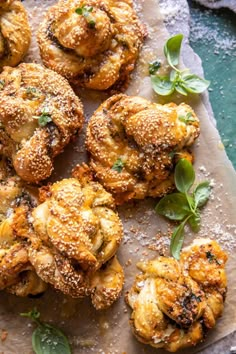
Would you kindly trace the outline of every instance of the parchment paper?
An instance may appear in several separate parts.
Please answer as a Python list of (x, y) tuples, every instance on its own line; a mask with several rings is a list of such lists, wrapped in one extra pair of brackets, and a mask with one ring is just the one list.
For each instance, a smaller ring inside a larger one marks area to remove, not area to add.
[[(166, 352), (142, 345), (133, 337), (128, 324), (130, 309), (125, 305), (123, 297), (109, 309), (98, 313), (90, 303), (89, 299), (74, 300), (50, 289), (39, 299), (20, 298), (1, 292), (0, 297), (0, 338), (2, 329), (7, 330), (8, 334), (6, 341), (0, 341), (0, 353), (9, 354), (32, 354), (31, 343), (31, 336), (34, 326), (26, 319), (19, 316), (20, 312), (28, 311), (36, 306), (42, 315), (42, 320), (56, 324), (67, 334), (72, 345), (73, 353), (119, 354), (166, 353)], [(236, 229), (234, 224), (236, 196), (235, 172), (225, 153), (218, 133), (213, 122), (209, 117), (201, 97), (192, 97), (187, 100), (179, 95), (168, 98), (178, 103), (184, 100), (192, 105), (201, 121), (201, 135), (199, 141), (195, 146), (195, 169), (198, 181), (209, 179), (214, 187), (211, 199), (203, 211), (202, 216), (202, 227), (197, 237), (210, 237), (219, 241), (229, 254), (229, 260), (227, 265), (228, 281), (228, 294), (223, 316), (218, 322), (217, 326), (208, 336), (203, 346), (209, 345), (224, 337), (236, 329), (236, 273), (235, 269)], [(143, 201), (128, 203), (118, 209), (124, 225), (124, 239), (118, 253), (119, 258), (124, 267), (126, 280), (123, 294), (130, 288), (137, 271), (135, 264), (141, 259), (153, 258), (158, 255), (158, 250), (168, 250), (169, 240), (166, 229), (174, 227), (154, 212), (155, 200), (149, 199)], [(149, 36), (143, 48), (137, 69), (133, 77), (127, 93), (131, 95), (139, 95), (160, 103), (164, 103), (163, 99), (158, 98), (152, 91), (147, 73), (147, 63), (158, 56), (164, 61), (162, 50), (164, 43), (169, 36), (161, 16), (157, 0), (139, 0), (136, 4), (140, 16), (147, 25)], [(86, 161), (87, 157), (84, 146), (84, 133), (78, 139), (67, 147), (62, 155), (55, 160), (55, 170), (50, 180), (55, 180), (68, 177), (73, 166), (82, 161)], [(80, 90), (79, 94), (83, 101), (87, 119), (106, 96), (99, 93)], [(31, 14), (31, 21), (35, 28), (42, 17), (42, 9), (55, 2), (49, 1), (34, 2), (24, 1)], [(196, 73), (200, 63), (186, 43), (185, 50), (188, 57), (188, 65)], [(34, 40), (27, 61), (38, 60), (38, 55)], [(190, 243), (197, 236), (189, 231), (184, 244)], [(201, 345), (193, 349), (189, 349), (180, 353), (194, 353), (203, 349)], [(203, 353), (213, 353), (210, 349)], [(161, 230), (162, 238), (158, 237)], [(205, 95), (204, 100), (208, 101)], [(226, 352), (216, 352), (225, 354)]]

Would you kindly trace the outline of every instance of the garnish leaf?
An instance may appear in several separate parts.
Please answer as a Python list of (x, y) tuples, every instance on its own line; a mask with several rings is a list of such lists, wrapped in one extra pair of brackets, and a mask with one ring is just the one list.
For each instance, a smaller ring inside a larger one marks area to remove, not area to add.
[(87, 21), (88, 23), (89, 28), (95, 28), (96, 23), (94, 19), (91, 19)]
[(196, 190), (195, 188), (194, 192), (195, 208), (204, 206), (208, 200), (211, 192), (211, 189), (209, 181), (205, 181), (197, 185)]
[(25, 317), (27, 317), (31, 319), (37, 323), (39, 323), (38, 318), (39, 320), (40, 315), (40, 311), (39, 313), (35, 307), (34, 309), (26, 313), (21, 313), (20, 316)]
[(198, 232), (200, 229), (200, 215), (198, 213), (195, 215), (193, 214), (188, 220), (188, 222), (191, 228), (194, 232)]
[(188, 112), (185, 116), (183, 115), (178, 116), (178, 119), (183, 122), (187, 124), (189, 124), (191, 122), (197, 121), (196, 120), (193, 116), (191, 112)]
[(52, 121), (51, 114), (50, 115), (49, 110), (46, 106), (42, 111), (41, 115), (39, 116), (33, 116), (34, 119), (38, 119), (38, 124), (42, 127), (46, 126), (48, 123)]
[(112, 170), (114, 170), (118, 172), (119, 173), (121, 173), (123, 169), (125, 164), (122, 160), (121, 158), (118, 158), (115, 162), (112, 167)]
[(35, 307), (33, 310), (27, 313), (21, 313), (20, 315), (23, 317), (27, 317), (33, 320), (38, 326), (34, 331), (32, 335), (32, 345), (33, 349), (36, 354), (71, 354), (70, 346), (68, 340), (61, 330), (51, 325), (44, 323), (39, 320), (40, 314)]
[(215, 261), (216, 264), (220, 265), (220, 263), (217, 259), (216, 256), (209, 251), (207, 251), (206, 254), (206, 258), (208, 259), (209, 263), (213, 263)]
[(187, 96), (188, 93), (182, 85), (181, 82), (177, 82), (175, 85), (175, 90), (181, 94), (185, 96)]
[(204, 91), (209, 87), (210, 83), (211, 82), (202, 78), (201, 78), (194, 74), (189, 74), (185, 76), (182, 76), (182, 80), (181, 85), (186, 91), (190, 93), (194, 93), (198, 94), (203, 92)]
[(181, 220), (192, 212), (190, 208), (186, 197), (185, 194), (179, 193), (173, 193), (168, 195), (167, 195), (160, 200), (155, 209), (157, 213), (166, 217), (172, 220)]
[(152, 75), (156, 73), (159, 69), (161, 66), (161, 62), (159, 60), (155, 60), (149, 63), (149, 74)]
[[(157, 205), (155, 209), (157, 213), (166, 217), (172, 220), (182, 221), (180, 225), (175, 229), (172, 235), (170, 247), (171, 253), (176, 259), (179, 259), (180, 250), (181, 250), (184, 238), (184, 227), (187, 221), (194, 232), (198, 232), (200, 228), (200, 212), (199, 208), (205, 204), (209, 198), (210, 192), (210, 187), (209, 182), (203, 182), (197, 185), (193, 193), (188, 192), (193, 185), (195, 178), (195, 173), (192, 164), (187, 159), (181, 158), (178, 162), (175, 168), (174, 176), (176, 187), (180, 193), (172, 193), (162, 198)], [(176, 153), (175, 151), (170, 153)]]
[(175, 176), (174, 174), (176, 188), (177, 188), (179, 192), (186, 193), (188, 192), (191, 186), (192, 186), (195, 179), (195, 173), (192, 164), (186, 159), (180, 159), (177, 164), (175, 170)]
[(71, 351), (68, 340), (65, 336), (59, 329), (48, 324), (44, 324), (42, 325), (37, 327), (33, 333), (32, 338), (32, 347), (36, 354), (71, 354)]
[(163, 77), (157, 74), (157, 70), (160, 68), (151, 65), (149, 68), (149, 73), (151, 76), (151, 81), (154, 91), (158, 94), (162, 96), (166, 96), (172, 94), (175, 90), (179, 93), (185, 96), (189, 93), (193, 93), (197, 94), (202, 92), (207, 89), (211, 82), (202, 78), (201, 78), (194, 74), (191, 74), (189, 69), (180, 70), (176, 67), (179, 63), (179, 59), (181, 47), (183, 36), (182, 34), (177, 34), (166, 41), (164, 48), (164, 53), (167, 59), (168, 63), (172, 69), (169, 76), (165, 76)]
[(180, 252), (183, 244), (184, 238), (184, 230), (185, 222), (182, 222), (174, 231), (171, 238), (170, 250), (172, 255), (175, 259), (179, 260), (180, 256)]
[(92, 6), (84, 5), (83, 6), (75, 9), (75, 11), (78, 15), (82, 15), (86, 20), (89, 28), (95, 28), (96, 23), (95, 19), (91, 14), (93, 10), (93, 8)]
[(163, 96), (167, 96), (174, 92), (175, 87), (173, 82), (170, 81), (168, 77), (155, 76), (151, 76), (151, 81), (153, 89), (156, 93)]
[(175, 66), (179, 64), (179, 59), (181, 46), (183, 38), (183, 36), (182, 34), (178, 34), (168, 39), (164, 47), (164, 53), (170, 66), (173, 68), (175, 68)]

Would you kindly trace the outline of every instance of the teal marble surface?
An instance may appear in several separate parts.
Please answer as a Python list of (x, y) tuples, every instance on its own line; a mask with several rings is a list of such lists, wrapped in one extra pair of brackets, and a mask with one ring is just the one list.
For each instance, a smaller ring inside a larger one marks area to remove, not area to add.
[(228, 156), (236, 169), (236, 14), (227, 9), (215, 10), (209, 10), (197, 4), (193, 1), (189, 0), (191, 17), (190, 36), (190, 44), (194, 50), (201, 58), (206, 78), (212, 81), (209, 90), (210, 100), (220, 134)]

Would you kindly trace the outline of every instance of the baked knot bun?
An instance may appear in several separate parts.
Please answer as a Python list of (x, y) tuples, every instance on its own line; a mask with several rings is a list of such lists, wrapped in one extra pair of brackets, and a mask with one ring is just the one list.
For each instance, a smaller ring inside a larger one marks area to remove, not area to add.
[(67, 78), (74, 84), (92, 89), (105, 90), (116, 84), (117, 89), (127, 82), (130, 73), (134, 68), (143, 40), (145, 32), (143, 27), (139, 21), (133, 7), (132, 0), (90, 0), (86, 1), (74, 0), (60, 0), (57, 4), (49, 9), (43, 22), (38, 31), (38, 41), (41, 55), (44, 65), (56, 71)]
[(26, 220), (29, 212), (35, 205), (36, 201), (30, 189), (24, 185), (23, 181), (17, 176), (12, 173), (14, 173), (7, 161), (1, 158), (0, 165), (0, 215), (0, 290), (5, 290), (19, 296), (35, 295), (44, 292), (47, 286), (36, 274), (29, 260), (27, 243), (28, 231)]
[(82, 297), (91, 294), (95, 308), (104, 308), (110, 306), (120, 294), (123, 284), (124, 277), (122, 268), (114, 256), (117, 250), (123, 234), (122, 224), (117, 214), (114, 210), (114, 202), (112, 196), (98, 183), (91, 180), (90, 172), (87, 166), (83, 165), (75, 169), (72, 178), (64, 179), (50, 186), (41, 188), (41, 204), (32, 211), (32, 222), (34, 230), (29, 249), (29, 257), (39, 277), (64, 293), (74, 297)]
[(0, 1), (0, 30), (0, 71), (5, 66), (16, 66), (23, 58), (27, 52), (30, 44), (31, 34), (26, 11), (20, 1), (12, 1), (9, 0), (5, 1)]
[(82, 105), (79, 99), (74, 93), (67, 81), (62, 77), (56, 73), (37, 64), (21, 64), (17, 68), (5, 67), (0, 76), (0, 79), (3, 84), (0, 93), (0, 121), (1, 125), (0, 134), (0, 138), (1, 144), (0, 153), (12, 159), (13, 165), (18, 175), (24, 180), (31, 183), (36, 183), (50, 176), (53, 169), (53, 158), (62, 151), (65, 146), (78, 131), (82, 126), (84, 118)]
[(205, 337), (207, 331), (215, 325), (217, 319), (222, 313), (224, 300), (226, 292), (226, 283), (225, 264), (227, 260), (227, 256), (216, 242), (209, 239), (200, 239), (182, 253), (181, 258), (179, 262), (172, 258), (163, 257), (150, 261), (137, 263), (138, 268), (143, 272), (136, 277), (134, 284), (126, 296), (126, 300), (133, 311), (131, 315), (130, 323), (133, 333), (139, 341), (150, 345), (157, 348), (163, 348), (170, 352), (175, 352), (180, 349), (193, 346), (202, 341)]
[[(104, 102), (95, 112), (88, 123), (86, 143), (88, 151), (92, 155), (90, 164), (97, 178), (103, 186), (113, 194), (117, 203), (120, 204), (129, 199), (142, 199), (148, 196), (159, 197), (173, 189), (174, 185), (173, 170), (178, 158), (184, 157), (191, 160), (191, 154), (185, 149), (191, 146), (199, 134), (199, 121), (191, 107), (183, 103), (178, 106), (173, 103), (163, 105), (152, 103), (141, 97), (131, 97), (121, 94), (113, 96)], [(192, 118), (188, 121), (183, 118), (189, 115)]]

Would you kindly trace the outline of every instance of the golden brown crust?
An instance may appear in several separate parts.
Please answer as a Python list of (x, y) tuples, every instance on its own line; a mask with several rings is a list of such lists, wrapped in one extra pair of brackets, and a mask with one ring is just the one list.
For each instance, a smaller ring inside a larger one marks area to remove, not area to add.
[(215, 326), (216, 321), (221, 315), (223, 311), (225, 298), (227, 289), (227, 281), (225, 269), (225, 265), (228, 258), (226, 253), (221, 248), (217, 242), (213, 240), (203, 239), (196, 239), (190, 247), (183, 249), (180, 260), (186, 272), (188, 272), (192, 279), (198, 283), (206, 294), (207, 307), (204, 316), (204, 323), (207, 328), (211, 328)]
[[(98, 309), (108, 308), (120, 295), (123, 286), (124, 278), (123, 269), (114, 255), (120, 243), (123, 233), (122, 224), (115, 210), (113, 197), (98, 183), (91, 180), (91, 172), (87, 165), (77, 166), (72, 174), (78, 178), (69, 178), (41, 188), (40, 197), (41, 204), (35, 205), (33, 189), (24, 184), (18, 177), (13, 182), (10, 169), (9, 177), (5, 167), (0, 162), (0, 175), (3, 179), (0, 185), (0, 195), (10, 194), (6, 204), (2, 211), (2, 221), (0, 225), (0, 290), (4, 290), (19, 296), (34, 295), (45, 291), (48, 284), (68, 295), (76, 298), (91, 295), (94, 306)], [(5, 189), (1, 194), (1, 188)]]
[(44, 68), (37, 64), (22, 64), (15, 68), (5, 67), (3, 72), (0, 76), (0, 80), (3, 80), (4, 84), (0, 93), (0, 120), (2, 128), (0, 129), (1, 153), (12, 158), (14, 167), (17, 173), (20, 177), (28, 182), (34, 183), (46, 178), (51, 174), (53, 167), (53, 158), (61, 152), (70, 139), (82, 126), (84, 118), (82, 105), (80, 101), (64, 78), (50, 70)]
[(111, 258), (117, 250), (123, 234), (122, 226), (117, 214), (113, 210), (114, 205), (112, 196), (104, 190), (99, 183), (90, 181), (83, 185), (76, 178), (67, 178), (50, 186), (49, 196), (44, 203), (41, 204), (32, 212), (34, 229), (40, 239), (49, 240), (59, 251), (78, 262), (82, 269), (87, 270), (95, 269), (99, 268)]
[(0, 290), (5, 290), (19, 296), (26, 296), (30, 294), (37, 294), (46, 290), (46, 285), (35, 273), (29, 260), (27, 239), (30, 232), (29, 221), (30, 214), (32, 207), (36, 205), (37, 199), (37, 191), (32, 187), (26, 186), (20, 178), (16, 176), (7, 159), (2, 158), (0, 162), (0, 203), (1, 201), (0, 213)]
[[(119, 296), (123, 283), (123, 270), (117, 261), (108, 262), (114, 255), (120, 243), (123, 233), (122, 225), (118, 216), (113, 210), (114, 206), (114, 201), (111, 195), (98, 183), (91, 180), (91, 170), (84, 164), (75, 168), (73, 174), (76, 178), (68, 178), (42, 189), (41, 198), (44, 202), (32, 211), (32, 221), (34, 230), (29, 248), (29, 258), (37, 273), (42, 279), (61, 291), (73, 297), (82, 297), (92, 293), (93, 303), (96, 308), (104, 308), (110, 306)], [(96, 282), (101, 278), (101, 288)]]
[(0, 71), (5, 66), (16, 66), (23, 58), (27, 52), (29, 47), (31, 37), (31, 33), (29, 25), (26, 11), (20, 1), (11, 1), (1, 1), (0, 6), (0, 26), (1, 30), (0, 35)]
[(90, 282), (90, 286), (92, 290), (91, 295), (91, 299), (94, 307), (98, 310), (102, 310), (107, 308), (111, 306), (119, 297), (121, 293), (123, 287), (124, 281), (124, 274), (123, 269), (120, 264), (116, 256), (106, 263), (104, 267), (93, 274), (91, 276)]
[[(199, 121), (191, 107), (183, 103), (178, 106), (173, 103), (163, 105), (152, 103), (141, 97), (131, 97), (122, 94), (113, 96), (104, 102), (95, 112), (88, 124), (86, 144), (91, 157), (90, 164), (98, 179), (114, 196), (118, 204), (130, 199), (141, 199), (147, 196), (158, 197), (163, 195), (174, 188), (173, 172), (176, 161), (183, 154), (191, 160), (191, 154), (187, 152), (186, 148), (190, 147), (199, 134)], [(178, 118), (178, 117), (191, 113), (193, 120), (187, 124)], [(115, 167), (116, 163), (122, 161), (121, 169)]]
[[(117, 88), (127, 81), (137, 59), (140, 48), (142, 44), (145, 33), (144, 29), (138, 19), (133, 7), (132, 1), (126, 0), (90, 0), (86, 1), (74, 0), (60, 0), (57, 4), (49, 9), (38, 33), (38, 41), (42, 59), (45, 65), (61, 74), (74, 83), (78, 85), (93, 89), (104, 90), (108, 89), (116, 83)], [(81, 13), (76, 13), (76, 9), (80, 9)], [(92, 20), (93, 26), (90, 25)]]
[[(172, 258), (162, 257), (151, 261), (141, 262), (136, 265), (143, 271), (136, 278), (133, 286), (126, 296), (126, 301), (133, 310), (130, 322), (133, 332), (139, 341), (150, 345), (157, 348), (163, 348), (170, 352), (174, 352), (182, 348), (193, 346), (203, 340), (206, 330), (212, 328), (215, 324), (217, 319), (222, 312), (224, 299), (222, 296), (222, 291), (225, 295), (226, 289), (225, 262), (227, 257), (218, 244), (208, 239), (204, 239), (195, 244), (191, 245), (188, 249), (184, 249), (179, 262)], [(209, 249), (214, 250), (213, 256), (217, 254), (217, 260), (220, 264), (214, 259), (209, 268), (209, 258), (205, 257)], [(213, 281), (212, 277), (216, 272), (216, 268), (221, 271), (220, 281)], [(210, 271), (211, 275), (207, 274), (207, 269)], [(205, 253), (204, 257), (199, 255)], [(197, 273), (201, 273), (199, 278)]]
[(37, 295), (42, 293), (46, 291), (47, 289), (47, 285), (43, 280), (38, 277), (34, 270), (26, 270), (28, 271), (21, 272), (19, 275), (17, 283), (14, 284), (6, 288), (6, 291), (17, 296), (24, 297), (28, 296), (29, 294), (32, 295)]

